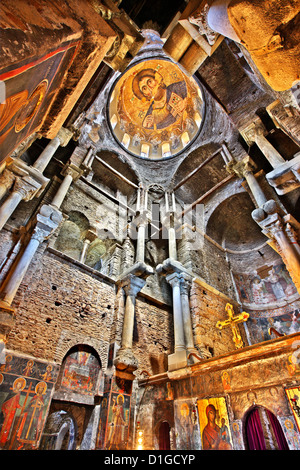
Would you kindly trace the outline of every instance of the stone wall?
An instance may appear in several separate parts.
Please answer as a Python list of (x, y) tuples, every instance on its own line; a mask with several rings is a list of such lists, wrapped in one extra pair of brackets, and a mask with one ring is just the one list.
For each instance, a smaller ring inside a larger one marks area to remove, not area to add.
[(111, 326), (113, 319), (115, 296), (115, 288), (113, 283), (106, 283), (95, 275), (85, 271), (84, 267), (76, 267), (70, 262), (48, 252), (39, 252), (33, 261), (18, 292), (13, 305), (16, 309), (16, 322), (9, 339), (8, 346), (20, 352), (60, 363), (70, 348), (77, 344), (86, 344), (95, 348), (101, 358), (102, 366), (106, 368)]
[[(227, 317), (225, 309), (226, 304), (230, 302), (230, 298), (213, 289), (208, 285), (201, 285), (194, 282), (191, 294), (190, 302), (194, 336), (195, 346), (202, 358), (215, 357), (233, 351), (235, 347), (233, 340), (233, 335), (230, 327), (220, 330), (215, 326), (219, 320), (224, 321)], [(243, 338), (244, 345), (248, 344), (244, 331), (243, 325), (238, 328)], [(235, 314), (239, 314), (239, 309), (235, 304)]]

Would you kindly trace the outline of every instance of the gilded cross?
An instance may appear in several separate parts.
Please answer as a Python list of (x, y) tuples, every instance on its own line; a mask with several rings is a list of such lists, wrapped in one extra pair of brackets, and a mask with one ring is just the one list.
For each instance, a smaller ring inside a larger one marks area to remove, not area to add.
[(235, 316), (234, 315), (233, 307), (231, 304), (227, 303), (225, 309), (228, 315), (228, 319), (227, 319), (223, 321), (218, 321), (216, 325), (217, 328), (221, 329), (225, 327), (230, 326), (232, 330), (233, 336), (233, 340), (235, 344), (237, 349), (243, 347), (243, 343), (242, 338), (240, 334), (236, 325), (239, 323), (244, 322), (249, 318), (249, 314), (245, 312), (243, 312)]

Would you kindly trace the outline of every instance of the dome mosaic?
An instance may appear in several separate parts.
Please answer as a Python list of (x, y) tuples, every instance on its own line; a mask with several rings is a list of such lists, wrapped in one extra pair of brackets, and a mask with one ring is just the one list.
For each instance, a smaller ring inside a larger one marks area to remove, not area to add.
[(182, 152), (195, 140), (201, 130), (204, 114), (204, 103), (201, 88), (195, 78), (187, 76), (179, 67), (169, 60), (160, 58), (146, 60), (136, 63), (125, 71), (116, 81), (110, 94), (108, 107), (109, 123), (113, 134), (118, 143), (131, 154), (142, 158), (159, 159), (172, 157)]

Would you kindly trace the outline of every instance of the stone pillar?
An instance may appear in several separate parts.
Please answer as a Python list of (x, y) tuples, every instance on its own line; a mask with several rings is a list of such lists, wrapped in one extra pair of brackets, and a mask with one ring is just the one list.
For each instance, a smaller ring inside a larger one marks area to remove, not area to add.
[(167, 229), (169, 256), (170, 259), (177, 260), (177, 252), (176, 231), (176, 206), (174, 193), (172, 193), (172, 200), (170, 205), (168, 198), (169, 197), (168, 193), (165, 193), (165, 214), (162, 221), (163, 226), (165, 231)]
[(62, 219), (62, 214), (54, 208), (48, 205), (43, 205), (36, 217), (36, 224), (28, 244), (13, 270), (7, 281), (4, 285), (1, 292), (0, 309), (0, 338), (5, 340), (14, 323), (14, 310), (11, 306), (17, 291), (26, 273), (31, 261), (39, 246), (45, 239), (49, 237), (58, 226)]
[(40, 183), (30, 176), (29, 175), (22, 178), (16, 177), (14, 185), (12, 191), (0, 208), (0, 230), (1, 230), (16, 208), (21, 200), (30, 200), (36, 193), (41, 187)]
[(96, 235), (95, 230), (89, 229), (86, 234), (85, 237), (83, 244), (83, 248), (81, 253), (80, 260), (81, 263), (84, 263), (86, 258), (88, 248), (91, 242), (95, 240), (97, 237), (97, 233)]
[(82, 170), (75, 165), (71, 164), (67, 164), (62, 171), (62, 175), (64, 176), (64, 179), (61, 184), (58, 190), (51, 203), (51, 205), (59, 209), (73, 181), (75, 181), (83, 174), (83, 170)]
[[(190, 297), (190, 291), (192, 283), (192, 277), (185, 273), (180, 273), (180, 285), (181, 301), (182, 311), (183, 325), (185, 340), (185, 344), (187, 352), (187, 357), (191, 353), (197, 354), (194, 344), (194, 342), (192, 326), (189, 297)], [(194, 357), (192, 357), (190, 362), (194, 362)]]
[(137, 211), (137, 215), (136, 224), (138, 228), (137, 238), (136, 257), (136, 263), (144, 263), (145, 259), (145, 245), (146, 233), (148, 225), (151, 220), (151, 216), (148, 210), (148, 194), (147, 190), (143, 190), (143, 201), (141, 206), (140, 197), (140, 187), (138, 190)]
[(45, 169), (49, 163), (59, 146), (65, 147), (69, 142), (73, 135), (73, 133), (66, 128), (61, 128), (58, 133), (57, 136), (50, 141), (33, 165), (33, 167), (42, 173)]
[[(1, 230), (16, 208), (22, 200), (29, 201), (35, 196), (39, 196), (41, 192), (46, 186), (49, 181), (42, 173), (48, 164), (57, 149), (59, 145), (66, 146), (70, 140), (73, 134), (66, 129), (62, 128), (57, 135), (47, 146), (35, 162), (31, 167), (27, 166), (21, 159), (15, 159), (9, 166), (9, 170), (3, 175), (2, 182), (0, 179), (0, 198), (3, 197), (9, 187), (15, 182), (12, 191), (0, 208), (0, 230)], [(8, 171), (12, 173), (8, 178)]]
[(174, 338), (174, 354), (169, 355), (168, 360), (168, 367), (169, 371), (178, 369), (187, 365), (187, 359), (185, 343), (183, 314), (182, 309), (180, 287), (180, 274), (176, 272), (166, 276), (166, 281), (172, 286), (173, 308)]
[(136, 296), (144, 286), (147, 281), (131, 274), (121, 281), (121, 285), (126, 295), (124, 319), (123, 324), (121, 342), (121, 346), (116, 355), (114, 362), (114, 364), (118, 370), (129, 372), (136, 370), (138, 366), (138, 363), (132, 352), (133, 336), (134, 324), (135, 308)]
[(252, 194), (256, 202), (258, 207), (262, 206), (268, 201), (264, 193), (255, 177), (253, 173), (255, 166), (254, 162), (247, 156), (242, 160), (237, 162), (233, 161), (229, 162), (227, 166), (227, 170), (232, 173), (236, 173), (238, 177), (246, 179), (247, 183)]
[(297, 228), (291, 231), (291, 224), (284, 222), (287, 216), (288, 221), (292, 220), (291, 215), (280, 217), (277, 205), (274, 200), (267, 200), (255, 177), (251, 171), (251, 166), (253, 166), (249, 157), (247, 157), (239, 162), (231, 162), (227, 166), (228, 171), (234, 171), (240, 177), (245, 177), (254, 198), (258, 207), (252, 213), (252, 219), (262, 228), (262, 233), (270, 239), (269, 244), (282, 258), (296, 287), (300, 293), (300, 248), (299, 244), (300, 230), (295, 220), (294, 226)]
[(270, 239), (270, 246), (277, 251), (282, 258), (299, 293), (300, 293), (300, 251), (299, 242), (295, 237), (295, 232), (291, 231), (290, 224), (285, 224), (284, 218), (279, 215), (276, 201), (270, 200), (261, 208), (257, 209), (252, 212), (252, 217), (258, 224), (262, 228), (262, 232)]
[(266, 132), (262, 123), (256, 121), (249, 126), (240, 132), (248, 144), (256, 143), (272, 167), (275, 168), (285, 163), (285, 159), (281, 155), (272, 145), (266, 138), (265, 135)]

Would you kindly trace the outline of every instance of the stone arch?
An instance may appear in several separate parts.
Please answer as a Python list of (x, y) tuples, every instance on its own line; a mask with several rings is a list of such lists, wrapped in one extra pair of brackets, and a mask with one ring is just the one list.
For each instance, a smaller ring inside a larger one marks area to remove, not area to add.
[(83, 246), (83, 242), (86, 233), (90, 226), (89, 220), (87, 218), (84, 214), (78, 211), (70, 211), (66, 220), (62, 224), (59, 231), (54, 247), (58, 250), (68, 255), (77, 260), (79, 260), (82, 252)]
[(42, 437), (41, 442), (39, 449), (42, 450), (73, 450), (76, 448), (77, 426), (76, 422), (70, 413), (63, 410), (59, 410), (54, 412), (49, 415)]
[(247, 450), (288, 450), (289, 448), (284, 432), (278, 419), (275, 414), (268, 409), (260, 405), (255, 404), (248, 409), (245, 414), (243, 420), (243, 436), (245, 448)]
[(255, 221), (251, 218), (251, 212), (255, 207), (249, 196), (246, 192), (231, 194), (218, 205), (211, 214), (207, 222), (206, 229), (206, 234), (218, 243), (225, 248), (236, 249), (254, 248), (255, 246), (260, 245), (265, 241), (265, 236), (261, 234), (261, 230)]

